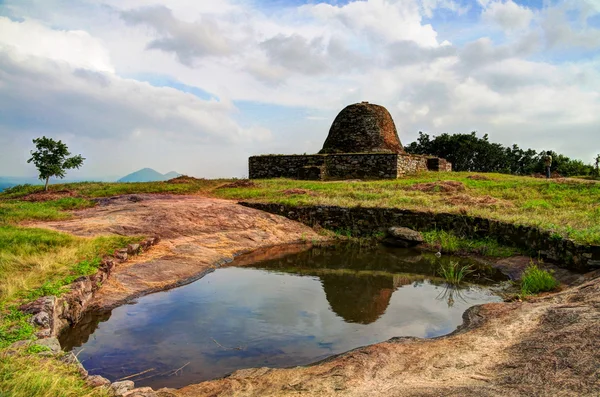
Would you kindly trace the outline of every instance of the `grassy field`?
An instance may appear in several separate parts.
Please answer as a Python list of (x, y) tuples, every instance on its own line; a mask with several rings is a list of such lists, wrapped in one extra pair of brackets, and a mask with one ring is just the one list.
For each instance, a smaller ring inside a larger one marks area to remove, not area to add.
[[(328, 205), (374, 207), (387, 207), (436, 212), (458, 213), (505, 221), (517, 224), (534, 226), (553, 231), (559, 235), (571, 238), (581, 243), (600, 244), (600, 184), (595, 182), (572, 180), (550, 180), (495, 174), (486, 174), (483, 179), (470, 179), (470, 173), (425, 173), (414, 177), (385, 181), (356, 181), (322, 182), (283, 180), (256, 181), (256, 187), (244, 188), (220, 189), (214, 192), (219, 197), (232, 199), (265, 201), (295, 205)], [(449, 184), (442, 181), (455, 181)]]
[[(82, 198), (102, 197), (130, 193), (198, 194), (236, 200), (253, 200), (298, 205), (328, 205), (374, 207), (390, 207), (424, 211), (458, 213), (489, 218), (524, 225), (536, 226), (587, 244), (600, 244), (600, 183), (574, 179), (549, 180), (500, 174), (444, 173), (429, 172), (401, 179), (377, 181), (300, 181), (284, 179), (260, 180), (245, 184), (243, 180), (225, 180), (183, 179), (178, 183), (161, 182), (145, 183), (82, 183), (51, 186), (52, 191), (68, 191)], [(41, 187), (30, 187), (7, 193), (0, 193), (0, 215), (6, 202), (24, 197)]]

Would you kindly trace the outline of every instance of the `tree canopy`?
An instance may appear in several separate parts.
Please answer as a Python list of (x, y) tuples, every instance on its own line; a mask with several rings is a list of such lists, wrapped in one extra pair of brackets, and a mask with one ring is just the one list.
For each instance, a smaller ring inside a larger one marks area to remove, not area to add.
[[(500, 144), (490, 142), (487, 133), (481, 139), (473, 132), (466, 134), (455, 134), (451, 135), (446, 133), (434, 137), (420, 131), (417, 142), (413, 142), (404, 149), (409, 153), (435, 156), (447, 159), (452, 163), (454, 171), (489, 172), (495, 172), (522, 175), (528, 175), (544, 172), (543, 157), (547, 150), (538, 151), (531, 149), (521, 149), (517, 144), (507, 147)], [(594, 167), (590, 164), (586, 164), (579, 160), (573, 159), (558, 153), (551, 151), (552, 160), (552, 170), (563, 176), (590, 175), (594, 172)]]
[(64, 178), (67, 169), (80, 168), (85, 159), (80, 155), (69, 157), (71, 155), (66, 144), (61, 141), (56, 141), (50, 138), (43, 137), (32, 140), (36, 147), (36, 151), (31, 151), (31, 157), (27, 162), (35, 165), (38, 170), (40, 180), (45, 180), (45, 190), (48, 190), (49, 177), (55, 177)]

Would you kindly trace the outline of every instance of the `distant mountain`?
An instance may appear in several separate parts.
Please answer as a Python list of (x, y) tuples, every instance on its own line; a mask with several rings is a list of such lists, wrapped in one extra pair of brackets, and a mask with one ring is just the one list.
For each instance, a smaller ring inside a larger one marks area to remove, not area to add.
[(182, 174), (172, 171), (166, 174), (162, 174), (150, 168), (145, 168), (138, 171), (132, 173), (118, 180), (118, 182), (144, 182), (163, 181), (178, 177)]

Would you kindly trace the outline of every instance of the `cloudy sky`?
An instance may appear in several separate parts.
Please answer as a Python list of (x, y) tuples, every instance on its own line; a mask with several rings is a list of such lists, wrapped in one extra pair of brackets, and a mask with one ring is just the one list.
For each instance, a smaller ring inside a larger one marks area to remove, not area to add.
[(488, 133), (492, 141), (542, 149), (552, 149), (588, 162), (600, 151), (600, 0), (230, 0), (0, 0), (0, 175), (22, 176), (35, 175), (34, 167), (26, 163), (33, 138), (44, 135), (64, 140), (74, 152), (87, 158), (85, 166), (70, 177), (121, 176), (146, 166), (162, 172), (175, 171), (201, 177), (247, 176), (247, 156), (264, 153), (314, 153), (320, 149), (334, 116), (348, 104), (366, 100), (387, 107), (396, 122), (401, 140), (407, 145), (422, 131), (432, 134), (470, 132)]

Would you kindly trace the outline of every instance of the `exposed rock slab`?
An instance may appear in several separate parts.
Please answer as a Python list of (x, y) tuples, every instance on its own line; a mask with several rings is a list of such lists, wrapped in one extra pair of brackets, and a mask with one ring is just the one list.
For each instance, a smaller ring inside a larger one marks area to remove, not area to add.
[(193, 196), (155, 195), (136, 195), (137, 200), (131, 200), (129, 195), (104, 200), (96, 207), (75, 212), (74, 218), (69, 220), (35, 224), (31, 226), (50, 228), (86, 237), (109, 234), (159, 236), (161, 242), (150, 250), (114, 267), (111, 276), (97, 293), (91, 306), (98, 308), (111, 308), (141, 295), (181, 285), (198, 278), (231, 260), (237, 254), (264, 247), (301, 241), (311, 241), (323, 239), (310, 228), (280, 216), (241, 206), (231, 201)]

